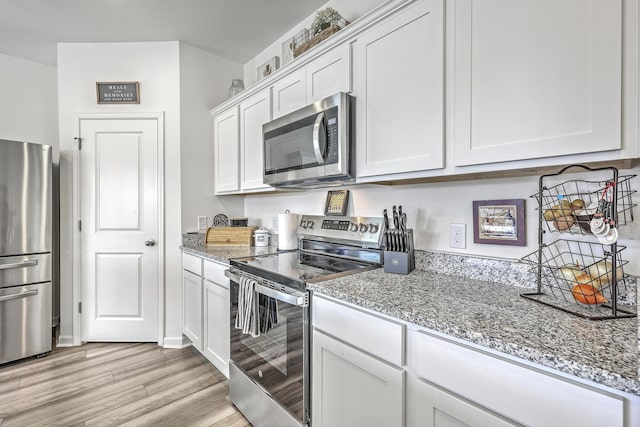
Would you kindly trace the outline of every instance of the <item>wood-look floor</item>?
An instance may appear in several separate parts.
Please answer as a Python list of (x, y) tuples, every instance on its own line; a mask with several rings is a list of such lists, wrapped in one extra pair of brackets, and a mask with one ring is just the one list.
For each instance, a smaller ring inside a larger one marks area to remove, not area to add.
[(54, 349), (50, 355), (39, 359), (29, 359), (0, 366), (0, 427), (21, 426), (189, 426), (251, 426), (228, 400), (228, 383), (225, 377), (201, 355), (191, 348), (179, 349), (164, 349), (152, 343), (92, 343), (85, 346)]

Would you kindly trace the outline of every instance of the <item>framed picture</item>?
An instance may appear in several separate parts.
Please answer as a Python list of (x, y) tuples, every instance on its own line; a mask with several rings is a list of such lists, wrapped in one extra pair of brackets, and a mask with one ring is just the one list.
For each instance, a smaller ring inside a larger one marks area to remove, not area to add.
[(140, 95), (139, 82), (96, 82), (96, 86), (97, 104), (140, 104)]
[(294, 58), (293, 53), (294, 55), (295, 41), (295, 36), (293, 36), (282, 43), (282, 66), (293, 60)]
[(259, 80), (268, 76), (275, 72), (279, 67), (280, 63), (279, 62), (279, 56), (275, 56), (260, 66), (257, 70), (258, 73), (257, 78)]
[(522, 246), (526, 245), (525, 232), (525, 199), (508, 199), (506, 200), (495, 200), (473, 201), (474, 239), (474, 243)]

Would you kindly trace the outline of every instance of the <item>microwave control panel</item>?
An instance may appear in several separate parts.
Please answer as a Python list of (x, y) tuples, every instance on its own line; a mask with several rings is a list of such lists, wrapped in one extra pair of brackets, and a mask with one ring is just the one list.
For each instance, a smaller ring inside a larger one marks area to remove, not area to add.
[(327, 126), (326, 130), (327, 134), (327, 152), (325, 160), (325, 164), (330, 164), (338, 162), (339, 150), (338, 137), (338, 120), (337, 116), (338, 112), (338, 107), (333, 107), (325, 112), (325, 116), (327, 117)]

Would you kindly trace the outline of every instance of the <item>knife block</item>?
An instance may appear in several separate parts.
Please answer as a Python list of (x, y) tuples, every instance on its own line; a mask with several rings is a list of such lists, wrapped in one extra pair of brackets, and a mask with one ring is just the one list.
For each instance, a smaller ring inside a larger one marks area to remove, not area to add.
[(404, 275), (408, 274), (415, 269), (415, 261), (414, 250), (412, 249), (408, 252), (384, 251), (384, 272), (389, 273), (400, 274)]

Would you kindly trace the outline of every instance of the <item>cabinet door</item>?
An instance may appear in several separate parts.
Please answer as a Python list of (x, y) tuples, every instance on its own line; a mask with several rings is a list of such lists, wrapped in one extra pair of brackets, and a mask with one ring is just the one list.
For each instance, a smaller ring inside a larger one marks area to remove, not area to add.
[(313, 336), (312, 385), (312, 408), (313, 426), (318, 427), (348, 426), (355, 427), (386, 426), (384, 427), (403, 426), (404, 420), (404, 371), (344, 344), (314, 329)]
[(306, 103), (309, 104), (327, 97), (339, 92), (351, 92), (350, 44), (346, 43), (324, 54), (312, 62), (305, 68), (306, 74)]
[(263, 146), (262, 125), (271, 119), (271, 103), (270, 90), (267, 89), (253, 96), (240, 104), (240, 117), (241, 179), (240, 186), (242, 190), (261, 188), (269, 188), (269, 186), (263, 183)]
[(621, 0), (601, 1), (565, 0), (454, 0), (451, 10), (453, 18), (450, 51), (453, 63), (446, 79), (450, 82), (452, 131), (455, 165), (466, 165), (621, 149), (621, 26)]
[(205, 338), (203, 348), (204, 354), (224, 375), (228, 377), (228, 363), (230, 351), (230, 326), (229, 289), (219, 284), (204, 280), (204, 336)]
[(215, 176), (215, 193), (235, 192), (239, 190), (239, 141), (238, 118), (238, 110), (236, 106), (227, 111), (222, 113), (214, 118)]
[(444, 167), (443, 144), (443, 74), (444, 70), (443, 57), (444, 44), (443, 27), (443, 0), (427, 0), (414, 6), (375, 28), (358, 39), (356, 45), (356, 75), (355, 80), (357, 104), (357, 176), (361, 177), (435, 169)]
[(475, 405), (453, 394), (448, 393), (419, 379), (415, 383), (415, 393), (416, 425), (422, 427), (502, 427), (517, 426), (517, 423), (513, 423), (481, 407)]
[(192, 342), (193, 346), (199, 350), (202, 350), (202, 299), (203, 281), (201, 277), (183, 269), (183, 334), (189, 338)]
[(306, 82), (305, 69), (301, 68), (285, 76), (281, 79), (275, 82), (273, 86), (273, 119), (277, 118), (303, 107), (307, 105), (306, 98)]

